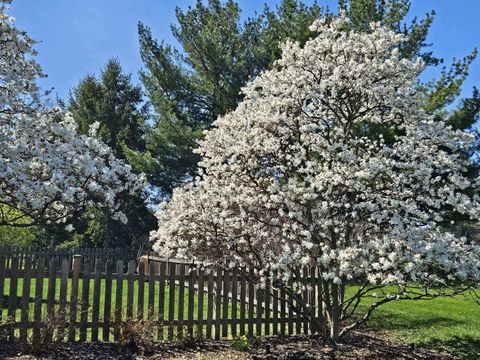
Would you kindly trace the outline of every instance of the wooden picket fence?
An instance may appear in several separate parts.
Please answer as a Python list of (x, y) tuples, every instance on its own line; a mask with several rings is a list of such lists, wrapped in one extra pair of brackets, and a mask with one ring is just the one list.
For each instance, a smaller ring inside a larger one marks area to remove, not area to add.
[(142, 253), (135, 249), (125, 248), (74, 248), (62, 249), (48, 248), (26, 247), (2, 246), (0, 248), (0, 256), (3, 255), (6, 259), (8, 268), (11, 259), (15, 257), (19, 259), (20, 267), (27, 257), (32, 257), (34, 261), (42, 256), (47, 262), (56, 257), (58, 265), (62, 264), (62, 260), (68, 259), (71, 263), (74, 255), (81, 255), (83, 260), (93, 263), (98, 259), (101, 260), (110, 260), (116, 263), (117, 261), (121, 260), (126, 263), (130, 260), (139, 258)]
[[(187, 336), (211, 339), (230, 339), (242, 335), (250, 337), (314, 333), (314, 329), (308, 321), (296, 315), (294, 310), (295, 302), (282, 291), (274, 288), (269, 284), (263, 288), (256, 282), (253, 270), (245, 269), (226, 271), (219, 269), (210, 271), (197, 264), (178, 261), (133, 261), (125, 262), (97, 259), (93, 262), (78, 255), (68, 258), (51, 257), (47, 262), (44, 257), (25, 256), (21, 257), (0, 255), (0, 294), (4, 294), (0, 299), (0, 335), (12, 340), (16, 339), (36, 345), (47, 342), (77, 341), (82, 342), (118, 342), (126, 333), (143, 332), (156, 341), (180, 339)], [(320, 316), (318, 308), (319, 283), (316, 269), (304, 268), (301, 277), (291, 281), (300, 281), (306, 286), (302, 293), (303, 301), (317, 309), (315, 315)]]

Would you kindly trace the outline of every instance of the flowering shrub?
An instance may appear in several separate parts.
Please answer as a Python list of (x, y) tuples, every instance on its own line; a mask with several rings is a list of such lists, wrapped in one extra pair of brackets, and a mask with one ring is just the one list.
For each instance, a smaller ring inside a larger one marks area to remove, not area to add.
[[(243, 89), (245, 98), (235, 110), (216, 121), (215, 128), (207, 133), (198, 150), (202, 157), (200, 173), (193, 183), (176, 190), (170, 202), (163, 205), (158, 213), (159, 229), (151, 234), (156, 250), (164, 256), (186, 257), (230, 267), (245, 265), (255, 267), (261, 280), (279, 274), (273, 283), (294, 293), (299, 289), (288, 289), (287, 281), (298, 267), (308, 265), (319, 267), (323, 286), (324, 317), (317, 322), (318, 329), (334, 339), (365, 321), (377, 306), (396, 299), (425, 298), (462, 291), (480, 280), (480, 248), (463, 238), (457, 238), (445, 229), (446, 216), (456, 211), (478, 221), (479, 200), (472, 190), (479, 187), (464, 176), (469, 162), (463, 155), (473, 138), (467, 132), (454, 131), (441, 119), (435, 119), (422, 111), (422, 95), (416, 92), (415, 80), (423, 63), (400, 58), (398, 49), (405, 37), (373, 23), (368, 34), (346, 30), (346, 18), (316, 21), (311, 28), (319, 34), (302, 47), (289, 41), (283, 47), (283, 55), (272, 70), (263, 73)], [(348, 322), (362, 297), (377, 288), (394, 284), (399, 292), (387, 294), (378, 299), (360, 320)], [(346, 299), (345, 286), (349, 281), (361, 284), (354, 296)], [(451, 289), (434, 293), (427, 290), (433, 285)], [(313, 315), (312, 309), (303, 306), (304, 315)], [(423, 290), (408, 288), (420, 284)]]
[[(130, 167), (114, 157), (108, 147), (93, 137), (79, 135), (76, 131), (76, 124), (70, 116), (57, 109), (46, 109), (41, 103), (41, 98), (36, 83), (36, 78), (42, 75), (39, 65), (34, 60), (33, 42), (26, 34), (15, 27), (14, 20), (5, 13), (5, 3), (0, 8), (0, 176), (0, 200), (1, 210), (0, 225), (27, 226), (40, 222), (46, 223), (65, 222), (68, 218), (88, 204), (93, 203), (111, 209), (117, 219), (126, 221), (125, 215), (117, 211), (116, 199), (121, 192), (140, 192), (143, 184), (138, 177), (131, 172)], [(14, 216), (6, 216), (3, 209), (13, 209)], [(21, 218), (30, 220), (19, 222)]]

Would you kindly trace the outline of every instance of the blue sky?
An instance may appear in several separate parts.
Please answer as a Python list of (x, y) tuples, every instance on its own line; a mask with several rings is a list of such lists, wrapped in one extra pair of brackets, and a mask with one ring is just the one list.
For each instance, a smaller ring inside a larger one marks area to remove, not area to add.
[[(45, 90), (52, 88), (63, 99), (67, 99), (69, 89), (76, 85), (81, 78), (90, 73), (98, 73), (109, 58), (117, 57), (126, 71), (131, 72), (136, 80), (138, 71), (142, 67), (136, 30), (137, 22), (141, 21), (151, 27), (155, 36), (168, 42), (173, 42), (169, 25), (175, 21), (175, 7), (179, 6), (183, 9), (195, 4), (196, 0), (167, 1), (163, 0), (14, 0), (10, 12), (17, 20), (18, 27), (28, 32), (31, 37), (40, 42), (36, 47), (39, 53), (37, 58), (48, 78), (41, 80), (40, 84)], [(437, 13), (428, 41), (433, 44), (432, 48), (436, 55), (444, 58), (448, 65), (452, 58), (465, 56), (475, 47), (480, 47), (480, 0), (413, 0), (411, 15), (420, 17), (433, 8)], [(238, 0), (243, 16), (248, 16), (261, 11), (265, 2), (273, 8), (281, 0)], [(464, 95), (469, 95), (473, 85), (480, 86), (480, 59), (477, 59), (471, 69), (471, 75), (465, 86)], [(328, 6), (335, 11), (337, 2), (333, 0), (318, 0), (320, 5)], [(434, 76), (436, 71), (430, 71), (426, 76)], [(306, 0), (307, 5), (313, 1)]]

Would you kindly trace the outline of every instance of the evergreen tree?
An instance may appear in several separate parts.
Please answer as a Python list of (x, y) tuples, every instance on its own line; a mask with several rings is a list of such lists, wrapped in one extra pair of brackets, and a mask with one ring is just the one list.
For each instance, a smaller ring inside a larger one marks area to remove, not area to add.
[[(189, 7), (185, 12), (178, 8), (176, 13), (178, 25), (172, 25), (172, 33), (180, 45), (178, 49), (168, 44), (155, 40), (150, 29), (139, 23), (139, 34), (141, 54), (145, 67), (141, 74), (141, 78), (154, 111), (154, 126), (146, 134), (146, 152), (132, 151), (128, 155), (134, 167), (147, 173), (150, 183), (160, 188), (162, 195), (170, 195), (172, 188), (189, 179), (195, 172), (198, 157), (192, 151), (203, 130), (208, 129), (216, 118), (234, 108), (241, 99), (240, 88), (261, 71), (270, 68), (280, 54), (279, 45), (288, 38), (303, 43), (313, 35), (307, 27), (318, 17), (333, 16), (327, 9), (323, 9), (316, 3), (309, 7), (300, 0), (284, 0), (274, 10), (265, 5), (264, 12), (241, 22), (239, 5), (232, 0), (223, 3), (219, 0), (209, 0), (206, 4), (199, 0), (195, 7)], [(428, 66), (440, 66), (444, 60), (435, 57), (429, 49), (427, 41), (428, 33), (435, 16), (434, 10), (421, 19), (414, 18), (409, 24), (405, 20), (410, 8), (410, 0), (338, 0), (339, 10), (344, 12), (350, 20), (348, 26), (357, 31), (369, 31), (370, 22), (378, 22), (398, 33), (408, 35), (408, 41), (399, 47), (404, 58), (421, 57)], [(475, 50), (464, 58), (454, 61), (450, 67), (444, 67), (439, 78), (419, 85), (425, 97), (425, 109), (429, 114), (447, 115), (453, 128), (468, 129), (479, 119), (480, 97), (475, 89), (471, 98), (459, 99), (462, 86), (468, 75), (468, 69), (477, 54)], [(388, 133), (388, 129), (378, 129), (384, 133)]]
[(176, 14), (178, 25), (172, 26), (172, 33), (182, 47), (178, 50), (169, 45), (154, 39), (150, 29), (140, 22), (139, 27), (141, 54), (145, 67), (140, 76), (155, 113), (154, 127), (147, 133), (146, 152), (130, 152), (129, 156), (134, 167), (146, 173), (150, 182), (159, 188), (162, 195), (169, 195), (173, 188), (194, 174), (198, 157), (192, 151), (196, 141), (218, 116), (232, 110), (241, 99), (240, 88), (261, 71), (269, 67), (279, 54), (279, 43), (287, 37), (304, 42), (310, 34), (307, 26), (324, 12), (315, 4), (310, 8), (295, 0), (285, 0), (275, 12), (266, 7), (263, 14), (241, 22), (239, 5), (231, 0), (223, 3), (219, 0), (210, 0), (205, 4), (199, 0), (194, 8), (184, 11), (177, 7)]
[(141, 88), (132, 84), (131, 75), (123, 73), (120, 63), (115, 59), (109, 61), (102, 71), (99, 80), (93, 75), (86, 76), (70, 93), (68, 109), (73, 115), (78, 125), (80, 133), (88, 134), (91, 126), (98, 121), (97, 137), (113, 149), (117, 157), (125, 158), (125, 149), (140, 150), (145, 149), (144, 134), (146, 115)]
[[(112, 148), (117, 157), (125, 159), (128, 151), (145, 151), (144, 133), (146, 116), (141, 87), (132, 84), (130, 75), (124, 73), (121, 66), (117, 60), (110, 60), (103, 69), (99, 78), (90, 74), (80, 81), (79, 85), (71, 91), (68, 107), (78, 125), (79, 133), (89, 133), (92, 126), (98, 126), (96, 136)], [(120, 199), (121, 207), (128, 220), (127, 224), (122, 224), (114, 220), (104, 211), (95, 207), (91, 207), (79, 217), (74, 225), (75, 233), (68, 235), (63, 230), (61, 234), (56, 233), (54, 238), (69, 237), (75, 244), (89, 246), (119, 247), (132, 245), (137, 246), (143, 244), (154, 224), (154, 218), (151, 212), (147, 207), (144, 199), (138, 196), (125, 196)]]

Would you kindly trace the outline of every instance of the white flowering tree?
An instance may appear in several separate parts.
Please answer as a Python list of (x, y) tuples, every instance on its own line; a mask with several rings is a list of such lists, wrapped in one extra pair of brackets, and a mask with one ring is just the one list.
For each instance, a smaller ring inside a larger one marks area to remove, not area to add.
[[(480, 247), (462, 238), (457, 238), (446, 230), (447, 215), (457, 211), (475, 220), (479, 217), (479, 200), (473, 190), (479, 185), (469, 182), (464, 175), (469, 161), (462, 155), (472, 140), (468, 133), (453, 130), (442, 121), (426, 115), (422, 109), (422, 96), (416, 90), (416, 78), (422, 66), (421, 62), (401, 59), (398, 50), (404, 38), (375, 24), (367, 34), (346, 31), (345, 19), (315, 22), (311, 27), (319, 33), (303, 47), (288, 41), (283, 47), (283, 55), (272, 70), (263, 73), (243, 89), (245, 98), (234, 111), (216, 121), (215, 128), (207, 133), (198, 150), (202, 157), (200, 174), (193, 183), (176, 190), (170, 202), (163, 205), (158, 213), (159, 229), (151, 235), (156, 250), (165, 256), (191, 258), (227, 267), (250, 266), (256, 268), (259, 279), (273, 278), (272, 283), (295, 296), (297, 290), (287, 283), (305, 265), (319, 267), (322, 285), (323, 316), (312, 321), (320, 332), (333, 339), (366, 321), (375, 308), (390, 301), (405, 299), (426, 299), (459, 293), (478, 283), (480, 278)], [(364, 297), (374, 293), (381, 294), (365, 313), (352, 317)], [(297, 311), (312, 319), (314, 311), (304, 304)], [(347, 297), (346, 288), (351, 285), (354, 290)]]
[(49, 110), (42, 105), (36, 82), (37, 77), (42, 76), (41, 70), (34, 58), (33, 42), (26, 34), (15, 27), (14, 20), (5, 13), (6, 5), (0, 3), (0, 225), (27, 227), (35, 224), (64, 223), (73, 215), (87, 205), (93, 203), (100, 206), (109, 208), (117, 219), (125, 221), (125, 216), (117, 210), (116, 199), (121, 192), (140, 192), (143, 184), (138, 177), (131, 172), (129, 167), (115, 158), (108, 147), (94, 138), (77, 134), (73, 119), (59, 110)]

